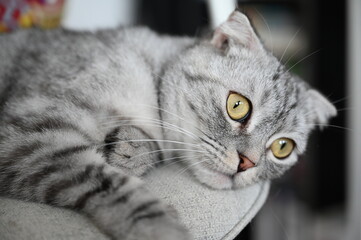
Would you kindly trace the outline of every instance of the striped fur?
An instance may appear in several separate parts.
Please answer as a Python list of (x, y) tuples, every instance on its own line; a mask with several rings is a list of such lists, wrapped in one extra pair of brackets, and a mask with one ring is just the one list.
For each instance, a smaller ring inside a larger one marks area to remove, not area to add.
[[(325, 99), (302, 81), (289, 74), (279, 62), (261, 46), (246, 18), (240, 13), (235, 13), (215, 33), (213, 40), (202, 40), (161, 36), (143, 28), (136, 28), (101, 31), (96, 33), (78, 33), (61, 30), (43, 32), (39, 30), (23, 31), (0, 37), (0, 194), (15, 198), (69, 208), (83, 212), (94, 220), (95, 224), (114, 239), (189, 239), (187, 232), (169, 213), (166, 206), (146, 189), (139, 178), (160, 162), (179, 157), (200, 181), (214, 188), (228, 188), (241, 187), (263, 179), (268, 179), (279, 176), (296, 162), (297, 153), (281, 162), (269, 155), (268, 142), (277, 136), (292, 137), (296, 142), (299, 154), (304, 151), (308, 134), (315, 123), (325, 123), (330, 116), (334, 115), (334, 109)], [(253, 112), (245, 127), (229, 119), (225, 110), (225, 102), (229, 91), (238, 91), (252, 101)], [(238, 151), (252, 157), (258, 166), (244, 172), (237, 172), (239, 162)], [(233, 34), (247, 34), (235, 38)], [(238, 27), (248, 30), (237, 32)]]

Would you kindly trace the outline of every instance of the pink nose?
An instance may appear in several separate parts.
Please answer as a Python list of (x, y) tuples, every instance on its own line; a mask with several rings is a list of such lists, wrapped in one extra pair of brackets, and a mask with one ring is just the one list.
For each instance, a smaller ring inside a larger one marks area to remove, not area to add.
[(246, 170), (255, 166), (255, 164), (245, 156), (241, 154), (239, 154), (240, 161), (237, 172), (241, 172)]

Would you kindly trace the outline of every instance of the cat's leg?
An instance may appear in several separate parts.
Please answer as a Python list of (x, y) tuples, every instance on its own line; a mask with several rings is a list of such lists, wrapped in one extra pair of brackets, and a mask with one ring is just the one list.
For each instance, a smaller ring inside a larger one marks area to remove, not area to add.
[(75, 122), (69, 122), (69, 119), (55, 119), (50, 116), (43, 116), (37, 120), (34, 116), (31, 122), (39, 127), (35, 127), (28, 124), (21, 130), (17, 128), (9, 128), (8, 137), (1, 139), (0, 150), (0, 192), (6, 195), (25, 200), (38, 202), (77, 210), (84, 213), (90, 217), (98, 227), (115, 239), (150, 239), (154, 240), (169, 239), (188, 239), (188, 235), (184, 228), (168, 213), (168, 207), (148, 191), (143, 185), (142, 181), (135, 176), (131, 176), (120, 169), (108, 164), (98, 144), (93, 143), (90, 136), (84, 133), (84, 129)]

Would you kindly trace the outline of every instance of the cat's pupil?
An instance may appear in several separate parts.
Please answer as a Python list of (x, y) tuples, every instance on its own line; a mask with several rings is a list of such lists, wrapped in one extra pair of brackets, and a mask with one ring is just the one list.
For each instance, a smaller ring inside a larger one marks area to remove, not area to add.
[(240, 104), (240, 101), (237, 101), (234, 105), (233, 109), (237, 108)]
[(284, 150), (282, 149), (288, 144), (284, 141), (282, 141), (281, 144), (280, 150)]

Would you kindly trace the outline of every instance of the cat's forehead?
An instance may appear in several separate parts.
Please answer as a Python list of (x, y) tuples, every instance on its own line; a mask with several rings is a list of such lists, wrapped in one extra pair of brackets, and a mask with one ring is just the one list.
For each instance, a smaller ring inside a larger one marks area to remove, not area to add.
[[(239, 93), (243, 95), (256, 103), (264, 104), (273, 97), (278, 98), (282, 95), (291, 91), (295, 86), (290, 76), (284, 68), (274, 56), (263, 53), (256, 53), (245, 50), (236, 55), (224, 57), (222, 56), (217, 56), (208, 59), (205, 63), (208, 66), (199, 68), (193, 72), (199, 72), (199, 75), (203, 75), (217, 83), (222, 85), (230, 91)], [(196, 68), (196, 65), (191, 66)]]
[(237, 88), (242, 87), (245, 91), (247, 88), (250, 90), (260, 84), (265, 84), (276, 75), (280, 75), (280, 64), (276, 58), (266, 52), (253, 52), (246, 49), (240, 49), (235, 55), (227, 55), (219, 54), (216, 50), (204, 47), (201, 47), (190, 52), (190, 53), (186, 59), (185, 70), (191, 74), (189, 75), (198, 75), (218, 82), (230, 87)]

